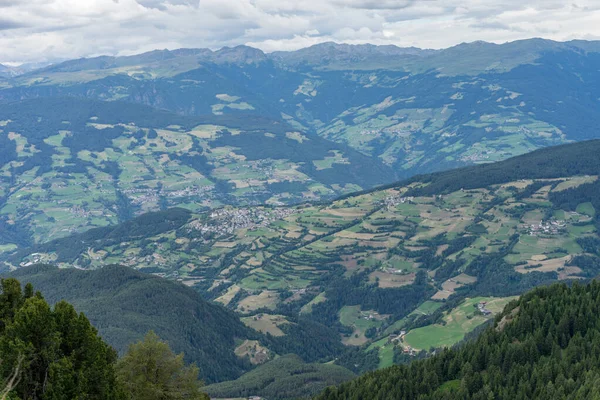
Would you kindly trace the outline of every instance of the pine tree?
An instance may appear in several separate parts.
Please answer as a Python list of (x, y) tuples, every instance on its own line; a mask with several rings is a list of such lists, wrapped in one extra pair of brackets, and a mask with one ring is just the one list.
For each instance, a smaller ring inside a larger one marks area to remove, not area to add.
[(106, 400), (124, 400), (123, 394), (117, 381), (114, 367), (117, 357), (116, 352), (106, 344), (97, 336), (97, 332), (83, 314), (77, 314), (71, 305), (61, 301), (53, 310), (39, 293), (34, 294), (33, 287), (28, 284), (23, 292), (19, 282), (14, 279), (5, 279), (0, 282), (2, 289), (0, 296), (0, 355), (1, 353), (0, 373), (3, 383), (3, 390), (0, 390), (0, 398), (25, 400), (34, 399), (52, 400), (73, 399)]
[(142, 341), (131, 345), (127, 353), (118, 363), (117, 369), (119, 377), (124, 386), (130, 400), (209, 400), (209, 397), (200, 391), (201, 384), (198, 380), (198, 369), (195, 365), (185, 366), (182, 354), (177, 355), (172, 351), (167, 343), (163, 341), (153, 332), (149, 332)]

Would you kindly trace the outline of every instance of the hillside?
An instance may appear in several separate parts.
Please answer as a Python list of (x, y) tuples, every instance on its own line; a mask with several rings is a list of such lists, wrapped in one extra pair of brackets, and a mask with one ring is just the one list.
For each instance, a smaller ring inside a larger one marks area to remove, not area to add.
[(52, 304), (62, 300), (70, 302), (79, 312), (83, 312), (105, 340), (122, 354), (126, 351), (129, 345), (142, 338), (148, 331), (153, 330), (168, 342), (176, 352), (184, 352), (188, 362), (197, 362), (202, 378), (209, 382), (235, 378), (250, 368), (249, 363), (234, 354), (236, 340), (252, 337), (252, 332), (244, 326), (234, 314), (205, 301), (193, 290), (181, 285), (121, 267), (108, 267), (94, 271), (82, 271), (74, 269), (61, 270), (48, 266), (34, 266), (22, 269), (10, 275), (25, 283), (32, 283), (36, 289), (44, 293), (44, 297)]
[(300, 132), (317, 134), (323, 138), (349, 146), (394, 168), (401, 177), (479, 163), (498, 161), (543, 147), (597, 137), (599, 84), (595, 74), (600, 65), (600, 46), (598, 42), (576, 41), (561, 43), (537, 38), (498, 45), (483, 42), (467, 43), (437, 51), (387, 46), (322, 44), (293, 52), (264, 53), (248, 47), (226, 48), (216, 52), (205, 49), (185, 49), (174, 51), (157, 51), (129, 57), (105, 57), (70, 61), (22, 75), (8, 82), (0, 92), (0, 101), (8, 102), (31, 98), (66, 96), (84, 97), (106, 101), (118, 100), (146, 105), (186, 115), (252, 115), (284, 120)]
[(258, 116), (222, 116), (186, 117), (135, 104), (66, 98), (40, 98), (2, 106), (0, 110), (0, 237), (0, 252), (7, 248), (25, 246), (93, 228), (116, 224), (146, 212), (181, 206), (193, 211), (207, 210), (224, 204), (239, 205), (270, 203), (281, 204), (326, 198), (388, 182), (396, 176), (391, 168), (356, 151), (313, 135), (299, 133), (284, 122)]
[[(281, 319), (281, 328), (262, 329), (218, 305), (206, 301), (194, 290), (184, 285), (118, 266), (108, 266), (99, 270), (85, 271), (72, 268), (62, 269), (46, 265), (35, 265), (2, 275), (16, 278), (25, 283), (31, 283), (44, 294), (49, 303), (54, 304), (61, 300), (67, 300), (88, 317), (103, 338), (122, 355), (130, 345), (152, 330), (169, 343), (174, 351), (185, 353), (186, 361), (196, 363), (200, 370), (200, 378), (209, 383), (232, 380), (280, 355), (295, 354), (305, 362), (313, 363), (345, 354), (346, 349), (335, 337), (335, 331), (317, 323), (296, 318)], [(328, 380), (329, 384), (339, 383), (350, 378), (351, 373), (339, 373), (334, 367), (332, 380)], [(305, 390), (313, 394), (328, 385), (307, 385)], [(306, 374), (315, 369), (323, 369), (316, 364), (306, 366)], [(353, 369), (362, 370), (363, 361), (359, 360)]]
[(388, 46), (322, 44), (293, 52), (267, 54), (244, 45), (215, 51), (204, 49), (165, 50), (124, 57), (100, 57), (67, 61), (30, 71), (30, 65), (16, 76), (1, 78), (0, 91), (0, 252), (10, 251), (103, 226), (113, 225), (150, 211), (181, 207), (196, 213), (223, 206), (284, 205), (323, 200), (426, 173), (498, 161), (550, 146), (598, 138), (600, 45), (596, 42), (576, 41), (563, 43), (537, 39), (499, 45), (477, 42), (434, 51)]
[(591, 399), (597, 397), (600, 374), (600, 329), (600, 284), (594, 281), (586, 286), (576, 284), (572, 287), (562, 284), (536, 289), (509, 304), (490, 327), (475, 341), (453, 350), (446, 350), (424, 361), (415, 362), (407, 366), (395, 367), (371, 373), (338, 388), (329, 388), (315, 398), (320, 400), (372, 398), (383, 399), (481, 399), (485, 398), (512, 399), (524, 398), (533, 399), (563, 398), (570, 399)]
[(234, 381), (214, 384), (202, 389), (213, 398), (245, 398), (251, 396), (259, 396), (269, 399), (285, 400), (290, 399), (308, 398), (318, 394), (327, 387), (342, 383), (356, 377), (353, 373), (340, 366), (325, 364), (306, 364), (298, 357), (294, 355), (288, 355), (276, 359), (256, 368)]
[(44, 261), (67, 267), (73, 264), (91, 269), (119, 263), (186, 283), (206, 297), (240, 313), (246, 326), (288, 342), (274, 352), (284, 354), (301, 351), (293, 329), (303, 327), (321, 332), (321, 337), (330, 340), (318, 357), (314, 351), (304, 360), (311, 362), (342, 354), (341, 344), (360, 349), (361, 356), (340, 361), (344, 366), (359, 365), (355, 372), (377, 366), (383, 367), (418, 355), (433, 348), (452, 346), (481, 325), (489, 322), (511, 299), (533, 287), (551, 282), (589, 279), (600, 273), (598, 224), (599, 160), (600, 141), (590, 141), (545, 149), (498, 163), (421, 176), (381, 189), (346, 196), (332, 202), (284, 207), (226, 207), (200, 214), (174, 208), (157, 214), (146, 214), (114, 228), (105, 228), (4, 255), (5, 269)]

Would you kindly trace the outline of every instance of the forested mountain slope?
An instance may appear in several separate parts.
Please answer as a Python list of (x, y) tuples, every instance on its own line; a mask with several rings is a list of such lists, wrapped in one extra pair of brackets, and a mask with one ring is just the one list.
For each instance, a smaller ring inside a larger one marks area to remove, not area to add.
[(408, 366), (395, 367), (371, 373), (338, 388), (329, 388), (315, 398), (319, 400), (364, 399), (504, 399), (597, 399), (600, 386), (600, 284), (594, 281), (588, 285), (576, 285), (570, 287), (562, 283), (533, 290), (516, 301), (511, 302), (495, 320), (494, 325), (488, 329), (476, 340), (456, 349), (445, 350), (426, 360), (414, 362)]
[(68, 302), (61, 300), (52, 305), (48, 303), (41, 292), (36, 290), (31, 283), (23, 284), (15, 278), (3, 277), (0, 281), (0, 346), (2, 357), (0, 368), (1, 398), (10, 400), (59, 399), (132, 400), (169, 399), (209, 400), (208, 396), (199, 389), (205, 384), (198, 380), (198, 368), (194, 365), (186, 365), (183, 353), (176, 355), (167, 344), (153, 332), (148, 332), (143, 339), (130, 346), (120, 360), (116, 351), (98, 335), (98, 331), (83, 313), (79, 312)]
[[(354, 372), (407, 360), (433, 348), (451, 346), (501, 311), (511, 299), (533, 287), (562, 280), (586, 280), (600, 273), (599, 201), (600, 141), (590, 141), (545, 149), (498, 163), (421, 176), (382, 189), (350, 195), (328, 203), (280, 207), (225, 207), (201, 214), (178, 209), (146, 214), (118, 226), (98, 229), (5, 255), (2, 259), (7, 270), (38, 262), (52, 262), (64, 267), (97, 268), (112, 264), (126, 265), (191, 285), (205, 297), (240, 313), (246, 326), (288, 342), (266, 346), (280, 355), (311, 349), (303, 356), (307, 362), (337, 358)], [(326, 346), (299, 345), (311, 336), (328, 339)], [(355, 355), (345, 354), (342, 344), (359, 350)]]
[[(24, 283), (31, 283), (42, 291), (50, 305), (66, 299), (87, 316), (105, 340), (122, 354), (126, 351), (129, 345), (140, 339), (150, 331), (154, 331), (178, 353), (185, 353), (186, 361), (196, 363), (200, 370), (200, 378), (209, 383), (235, 379), (244, 373), (280, 355), (297, 354), (304, 362), (312, 363), (344, 354), (346, 350), (336, 337), (336, 332), (313, 321), (289, 320), (276, 331), (255, 329), (237, 315), (219, 305), (206, 301), (193, 289), (178, 283), (141, 273), (125, 267), (111, 266), (91, 271), (84, 271), (72, 268), (62, 269), (47, 265), (35, 265), (3, 276), (15, 277)], [(353, 373), (337, 368), (328, 384), (339, 383), (350, 378)], [(314, 394), (327, 384), (316, 386), (308, 384), (305, 393)], [(306, 365), (306, 373), (317, 367)]]
[(195, 362), (201, 370), (201, 377), (210, 382), (235, 378), (250, 368), (249, 363), (234, 354), (236, 340), (251, 337), (253, 333), (242, 324), (234, 314), (204, 300), (193, 290), (181, 285), (121, 267), (108, 267), (94, 271), (82, 271), (74, 269), (60, 270), (54, 267), (41, 265), (22, 269), (10, 275), (25, 283), (32, 283), (36, 289), (41, 291), (51, 305), (65, 299), (87, 316), (103, 338), (123, 355), (129, 345), (140, 339), (148, 332), (152, 330), (167, 341), (176, 352), (184, 352), (188, 362)]
[(213, 384), (202, 389), (213, 398), (242, 398), (252, 396), (260, 396), (268, 399), (291, 400), (311, 397), (321, 392), (324, 388), (348, 381), (357, 376), (348, 370), (340, 366), (329, 364), (305, 364), (301, 358), (295, 355), (287, 355), (271, 361), (251, 371), (234, 381)]

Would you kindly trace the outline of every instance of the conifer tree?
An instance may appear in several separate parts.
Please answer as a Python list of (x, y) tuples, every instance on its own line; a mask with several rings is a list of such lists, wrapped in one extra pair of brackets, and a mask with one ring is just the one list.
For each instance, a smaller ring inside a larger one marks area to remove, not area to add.
[(149, 332), (143, 340), (131, 345), (127, 353), (118, 363), (117, 369), (119, 377), (125, 389), (129, 400), (209, 400), (208, 396), (200, 391), (201, 384), (198, 380), (198, 368), (194, 365), (186, 366), (182, 354), (177, 355), (172, 351), (167, 343), (163, 341), (153, 332)]
[(76, 312), (72, 306), (65, 302), (60, 302), (52, 309), (39, 293), (34, 293), (32, 285), (26, 285), (24, 292), (16, 279), (2, 279), (0, 283), (0, 374), (3, 384), (0, 394), (0, 399), (43, 400), (76, 399), (103, 400), (121, 400), (125, 397), (117, 381), (114, 368), (117, 358), (117, 353), (100, 339), (96, 330), (85, 316)]

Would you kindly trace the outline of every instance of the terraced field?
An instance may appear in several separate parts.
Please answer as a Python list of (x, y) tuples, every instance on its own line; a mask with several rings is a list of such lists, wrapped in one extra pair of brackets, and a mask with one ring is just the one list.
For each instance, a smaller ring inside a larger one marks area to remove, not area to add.
[[(222, 50), (192, 49), (153, 52), (129, 57), (104, 57), (69, 61), (3, 80), (0, 95), (0, 245), (25, 247), (96, 227), (115, 225), (141, 214), (177, 206), (198, 212), (222, 206), (286, 205), (323, 200), (420, 174), (468, 165), (489, 163), (549, 146), (595, 138), (598, 123), (595, 102), (580, 101), (569, 95), (576, 90), (586, 99), (598, 99), (597, 72), (599, 68), (596, 45), (584, 42), (560, 43), (536, 40), (501, 45), (464, 45), (438, 52), (393, 50), (388, 47), (351, 47), (323, 44), (296, 52), (269, 55), (245, 46)], [(388, 280), (385, 284), (396, 288), (405, 282)]]
[(387, 182), (396, 175), (390, 169), (359, 153), (313, 135), (309, 137), (277, 121), (247, 118), (241, 123), (226, 116), (199, 118), (183, 117), (135, 105), (73, 100), (38, 99), (3, 107), (0, 113), (0, 227), (11, 234), (0, 235), (0, 246), (23, 246), (47, 241), (92, 228), (114, 225), (136, 215), (177, 206), (196, 212), (231, 205), (271, 204), (278, 205), (324, 199)]
[[(398, 185), (343, 197), (328, 203), (275, 206), (222, 207), (205, 212), (193, 212), (179, 208), (144, 215), (114, 228), (104, 228), (19, 251), (5, 246), (2, 260), (6, 269), (39, 262), (52, 262), (62, 267), (99, 268), (109, 264), (120, 264), (170, 278), (196, 288), (206, 297), (239, 312), (245, 324), (259, 332), (285, 338), (290, 325), (316, 322), (337, 330), (343, 345), (377, 351), (381, 366), (390, 365), (405, 348), (409, 355), (429, 348), (451, 346), (501, 310), (510, 299), (530, 287), (559, 280), (585, 280), (600, 274), (598, 223), (597, 217), (599, 177), (592, 174), (564, 175), (527, 179), (508, 179), (503, 177), (522, 173), (517, 169), (490, 165), (417, 178)], [(581, 163), (576, 167), (578, 171), (596, 171), (597, 157), (591, 154), (598, 142), (550, 149), (554, 153), (586, 148), (590, 156), (575, 152)], [(504, 162), (528, 168), (530, 157), (548, 162), (547, 151)], [(491, 183), (479, 186), (468, 180), (477, 175)], [(486, 300), (488, 313), (478, 312), (476, 305)], [(505, 174), (497, 179), (494, 170)]]
[[(573, 260), (584, 252), (579, 243), (583, 237), (598, 238), (594, 222), (595, 209), (591, 203), (581, 203), (576, 211), (556, 210), (548, 213), (549, 195), (568, 189), (572, 190), (597, 181), (595, 176), (513, 182), (431, 196), (409, 196), (410, 192), (422, 187), (419, 183), (349, 197), (324, 205), (302, 205), (291, 207), (226, 207), (202, 214), (185, 213), (185, 219), (176, 227), (150, 237), (102, 246), (90, 247), (70, 258), (63, 259), (60, 252), (37, 252), (20, 259), (19, 263), (54, 262), (66, 266), (74, 263), (94, 269), (113, 262), (175, 278), (196, 286), (217, 301), (248, 316), (244, 321), (258, 331), (281, 335), (280, 326), (286, 319), (276, 312), (290, 306), (301, 307), (304, 315), (311, 316), (318, 312), (315, 308), (328, 304), (327, 286), (333, 272), (348, 280), (360, 274), (372, 290), (402, 290), (413, 287), (420, 274), (434, 290), (401, 320), (378, 308), (349, 304), (338, 309), (339, 324), (348, 330), (341, 339), (344, 344), (354, 346), (365, 345), (380, 336), (406, 329), (419, 317), (433, 315), (439, 308), (443, 311), (440, 322), (412, 330), (406, 335), (405, 344), (415, 349), (452, 345), (490, 317), (474, 315), (473, 303), (483, 299), (476, 297), (444, 312), (444, 302), (464, 295), (491, 277), (478, 273), (474, 265), (483, 257), (504, 254), (499, 260), (512, 266), (512, 272), (525, 278), (532, 273), (539, 279), (581, 279), (587, 276), (584, 266), (575, 265)], [(495, 314), (508, 299), (485, 297)], [(382, 364), (389, 363), (389, 354), (381, 352)]]
[[(470, 83), (469, 93), (460, 92), (460, 88), (465, 82), (452, 84), (457, 91), (450, 95), (453, 89), (449, 88), (445, 100), (440, 93), (439, 108), (413, 108), (415, 103), (423, 103), (418, 95), (410, 97), (388, 97), (381, 103), (354, 108), (345, 111), (319, 130), (320, 135), (331, 140), (343, 142), (368, 154), (380, 157), (386, 163), (399, 166), (404, 170), (410, 170), (424, 161), (424, 156), (434, 148), (440, 147), (435, 161), (449, 165), (463, 163), (484, 163), (498, 161), (535, 150), (543, 143), (547, 145), (567, 143), (566, 135), (557, 127), (546, 122), (537, 120), (529, 115), (526, 103), (518, 100), (522, 95), (498, 86), (487, 86), (481, 83)], [(469, 97), (474, 95), (477, 87), (479, 99), (494, 99), (497, 103), (506, 102), (510, 103), (509, 107), (499, 108), (495, 114), (477, 114), (474, 119), (464, 121), (459, 125), (453, 125), (450, 119), (453, 115)], [(482, 131), (484, 136), (474, 143), (469, 143), (467, 131)]]

